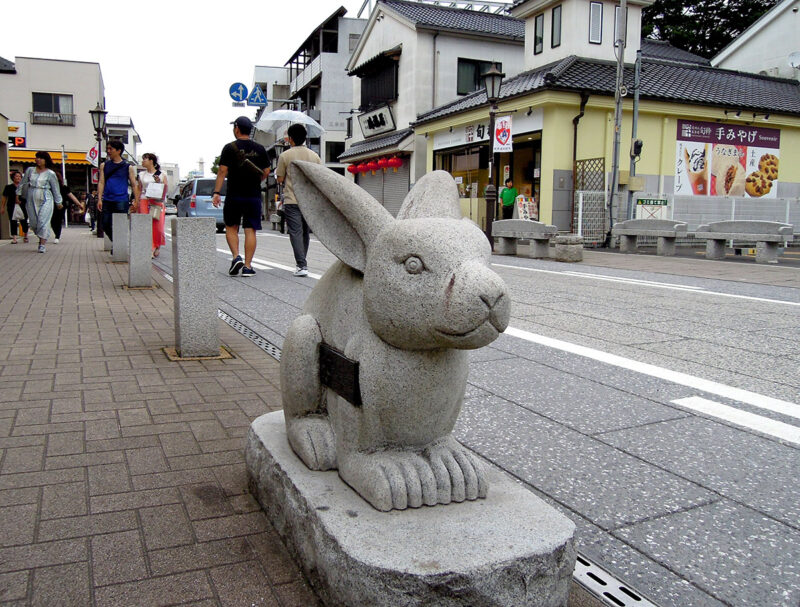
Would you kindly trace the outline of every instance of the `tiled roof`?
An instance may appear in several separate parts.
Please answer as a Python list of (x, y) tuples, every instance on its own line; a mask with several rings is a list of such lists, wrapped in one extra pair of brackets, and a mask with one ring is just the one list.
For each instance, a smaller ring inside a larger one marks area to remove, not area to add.
[(656, 40), (644, 38), (641, 41), (642, 56), (646, 58), (667, 60), (700, 65), (709, 66), (710, 60), (681, 49), (670, 44), (668, 41)]
[(354, 157), (362, 155), (367, 153), (374, 152), (395, 146), (408, 136), (412, 134), (413, 130), (409, 128), (390, 133), (386, 135), (376, 137), (356, 143), (349, 149), (338, 157), (338, 161), (342, 162)]
[(524, 40), (525, 30), (525, 21), (503, 15), (400, 0), (380, 0), (380, 3), (400, 14), (407, 19), (418, 25), (431, 27), (442, 30), (474, 32), (520, 40)]
[(12, 62), (0, 57), (0, 73), (16, 73), (15, 64)]
[[(646, 99), (713, 106), (742, 110), (800, 115), (800, 83), (794, 80), (782, 79), (691, 64), (642, 58), (640, 99)], [(508, 99), (543, 90), (563, 90), (613, 96), (617, 65), (612, 62), (570, 56), (558, 62), (529, 71), (503, 82), (500, 99)], [(479, 91), (418, 116), (417, 125), (487, 104), (485, 92)], [(633, 66), (625, 66), (625, 83), (630, 87), (633, 82)]]
[(402, 52), (402, 44), (399, 44), (391, 49), (378, 53), (358, 65), (347, 73), (350, 75), (360, 75), (363, 70), (372, 66), (389, 57), (398, 57)]

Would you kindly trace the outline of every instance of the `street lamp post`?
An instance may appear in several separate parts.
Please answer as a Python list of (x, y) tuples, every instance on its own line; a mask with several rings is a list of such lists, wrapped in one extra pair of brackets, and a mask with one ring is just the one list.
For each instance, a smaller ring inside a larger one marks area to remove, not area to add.
[(500, 88), (505, 74), (500, 71), (494, 62), (489, 70), (480, 76), (490, 105), (489, 112), (489, 182), (485, 191), (486, 211), (485, 233), (492, 249), (494, 244), (492, 236), (492, 224), (494, 220), (497, 197), (497, 190), (495, 184), (495, 156), (494, 152), (495, 128), (495, 117), (498, 109), (497, 104), (500, 94)]
[[(102, 134), (105, 129), (106, 117), (107, 111), (102, 108), (98, 102), (95, 109), (89, 111), (95, 132), (97, 144), (97, 165), (99, 171), (101, 164), (101, 154)], [(102, 238), (104, 235), (101, 218), (98, 213), (96, 224), (96, 233), (98, 238)]]

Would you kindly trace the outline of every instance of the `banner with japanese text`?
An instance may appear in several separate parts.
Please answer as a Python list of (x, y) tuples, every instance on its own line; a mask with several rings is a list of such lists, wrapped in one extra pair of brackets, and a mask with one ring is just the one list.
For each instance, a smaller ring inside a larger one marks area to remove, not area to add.
[(777, 183), (779, 175), (780, 130), (744, 125), (732, 125), (684, 120), (678, 120), (677, 133), (675, 181), (674, 191), (675, 195), (722, 196), (741, 196), (755, 198), (775, 198), (777, 194)]
[(509, 116), (496, 117), (495, 126), (494, 141), (493, 152), (498, 153), (510, 152), (513, 150), (512, 133), (512, 117)]

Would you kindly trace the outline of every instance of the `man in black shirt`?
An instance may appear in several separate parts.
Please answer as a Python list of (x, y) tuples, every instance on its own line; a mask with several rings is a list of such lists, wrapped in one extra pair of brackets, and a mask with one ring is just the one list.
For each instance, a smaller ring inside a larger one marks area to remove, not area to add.
[[(226, 226), (226, 239), (233, 258), (230, 267), (229, 274), (234, 277), (241, 271), (241, 277), (255, 276), (255, 272), (252, 268), (252, 261), (256, 248), (256, 230), (261, 230), (261, 182), (268, 177), (270, 172), (268, 156), (264, 147), (250, 139), (253, 125), (250, 119), (242, 115), (233, 122), (233, 131), (236, 139), (223, 147), (220, 157), (219, 166), (211, 203), (217, 208), (221, 202), (220, 192), (227, 177), (227, 193), (223, 213), (224, 222)], [(239, 238), (238, 234), (240, 223), (243, 227), (245, 236), (245, 260), (239, 254)]]

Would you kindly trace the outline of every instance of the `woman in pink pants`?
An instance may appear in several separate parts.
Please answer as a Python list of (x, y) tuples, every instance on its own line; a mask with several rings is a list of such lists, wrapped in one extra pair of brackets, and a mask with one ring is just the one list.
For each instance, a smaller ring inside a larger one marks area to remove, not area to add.
[[(157, 156), (151, 153), (145, 153), (142, 157), (141, 165), (146, 169), (137, 173), (141, 186), (141, 194), (139, 204), (139, 213), (148, 214), (155, 207), (160, 208), (160, 214), (158, 219), (153, 218), (153, 226), (152, 257), (159, 257), (160, 247), (165, 245), (165, 215), (164, 202), (168, 186), (166, 175), (161, 172)], [(150, 198), (145, 195), (149, 184), (163, 184), (163, 193), (160, 198)]]

